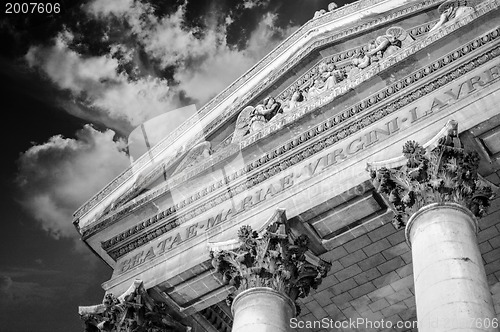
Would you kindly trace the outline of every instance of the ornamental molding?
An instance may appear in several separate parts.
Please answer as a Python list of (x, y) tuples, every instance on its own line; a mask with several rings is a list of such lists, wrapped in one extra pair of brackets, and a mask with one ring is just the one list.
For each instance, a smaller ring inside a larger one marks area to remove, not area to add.
[(234, 287), (236, 290), (228, 296), (227, 301), (230, 307), (235, 296), (248, 289), (256, 287), (268, 287), (288, 297), (295, 303), (298, 310), (298, 305), (295, 301), (299, 298), (304, 298), (308, 296), (311, 289), (316, 289), (331, 268), (331, 263), (325, 261), (314, 255), (308, 248), (309, 242), (308, 236), (304, 234), (297, 237), (292, 236), (285, 213), (285, 209), (278, 209), (270, 219), (263, 225), (259, 231), (255, 231), (249, 226), (243, 226), (238, 230), (237, 239), (216, 243), (209, 243), (210, 253), (215, 271), (220, 274), (222, 283)]
[[(356, 104), (340, 114), (336, 115), (278, 147), (220, 181), (209, 186), (185, 200), (149, 218), (120, 234), (103, 242), (102, 247), (109, 252), (113, 252), (113, 258), (118, 258), (177, 226), (218, 205), (243, 191), (251, 188), (298, 163), (351, 136), (369, 125), (422, 98), (437, 89), (465, 75), (476, 68), (500, 56), (500, 46), (495, 47), (473, 58), (431, 81), (427, 79), (437, 71), (448, 66), (452, 67), (458, 61), (472, 52), (486, 46), (492, 41), (497, 40), (500, 35), (500, 27), (462, 46), (428, 66), (420, 69)], [(424, 85), (403, 96), (401, 92), (405, 88), (423, 81)], [(105, 227), (119, 220), (109, 218), (99, 227)], [(102, 228), (96, 229), (85, 236), (90, 236)], [(155, 227), (159, 222), (163, 222), (160, 227)], [(187, 212), (188, 205), (193, 207)], [(369, 108), (371, 112), (364, 112)], [(361, 112), (366, 113), (360, 117)], [(266, 165), (265, 169), (260, 167)]]
[[(317, 31), (322, 26), (336, 20), (343, 19), (347, 16), (363, 11), (369, 11), (371, 7), (384, 3), (391, 2), (384, 0), (362, 0), (345, 6), (309, 21), (303, 25), (272, 51), (244, 74), (200, 109), (198, 113), (187, 120), (150, 150), (153, 155), (158, 155), (166, 150), (176, 138), (198, 123), (203, 118), (214, 111), (248, 80), (256, 75), (298, 41)], [(220, 125), (236, 114), (242, 107), (265, 88), (271, 86), (273, 82), (294, 64), (303, 58), (314, 49), (322, 46), (335, 40), (348, 38), (354, 34), (358, 34), (379, 25), (383, 25), (391, 21), (432, 7), (442, 2), (442, 0), (428, 0), (397, 10), (390, 14), (346, 29), (339, 33), (329, 37), (323, 41), (318, 41), (310, 45), (306, 50), (297, 55), (269, 77), (267, 80), (241, 98), (235, 98), (238, 102), (230, 106), (205, 128), (204, 132), (209, 135), (218, 129)], [(78, 228), (79, 219), (83, 216), (118, 187), (134, 175), (133, 168), (140, 169), (149, 164), (150, 159), (143, 156), (135, 161), (133, 165), (120, 174), (111, 182), (79, 208), (74, 214), (74, 224)], [(205, 139), (205, 134), (196, 134), (186, 145), (191, 146), (200, 140)], [(489, 0), (493, 3), (498, 0)], [(179, 151), (175, 154), (178, 158)]]
[(456, 203), (468, 209), (475, 217), (480, 218), (486, 214), (490, 199), (494, 196), (491, 186), (478, 174), (478, 169), (480, 158), (476, 151), (469, 152), (465, 151), (458, 137), (458, 123), (451, 119), (436, 136), (423, 146), (414, 141), (407, 141), (402, 148), (403, 156), (381, 162), (369, 163), (367, 169), (370, 173), (374, 187), (388, 202), (394, 213), (393, 224), (396, 229), (404, 228), (412, 215), (425, 206), (435, 203)]
[(106, 331), (110, 332), (133, 332), (137, 331), (146, 332), (188, 332), (193, 329), (180, 323), (170, 315), (166, 304), (156, 301), (149, 295), (144, 287), (143, 282), (136, 279), (125, 293), (116, 298), (112, 293), (105, 294), (102, 304), (91, 306), (79, 306), (79, 314), (85, 325), (85, 332), (92, 332)]

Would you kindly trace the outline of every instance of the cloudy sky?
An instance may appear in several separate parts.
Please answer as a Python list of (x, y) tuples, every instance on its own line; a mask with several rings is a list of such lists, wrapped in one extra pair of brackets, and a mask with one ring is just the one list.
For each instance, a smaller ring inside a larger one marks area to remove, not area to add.
[[(0, 107), (3, 116), (2, 135), (2, 159), (0, 176), (2, 239), (0, 246), (0, 331), (34, 331), (67, 332), (83, 330), (77, 314), (77, 305), (99, 304), (103, 295), (100, 283), (109, 279), (112, 271), (83, 245), (71, 223), (73, 211), (129, 165), (129, 159), (125, 152), (127, 136), (135, 126), (152, 117), (192, 103), (200, 107), (248, 69), (297, 28), (313, 16), (315, 11), (327, 7), (329, 0), (208, 0), (204, 1), (102, 0), (78, 1), (60, 0), (60, 14), (5, 14), (5, 7), (0, 17)], [(183, 115), (171, 112), (172, 124), (182, 121)]]

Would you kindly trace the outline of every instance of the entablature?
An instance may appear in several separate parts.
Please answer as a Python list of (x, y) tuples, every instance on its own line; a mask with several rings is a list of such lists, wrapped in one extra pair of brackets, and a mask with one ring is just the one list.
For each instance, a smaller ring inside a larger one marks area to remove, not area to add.
[[(169, 159), (164, 164), (160, 163), (144, 177), (151, 179), (161, 173), (161, 169), (170, 167), (181, 158), (185, 149), (202, 140), (216, 131), (225, 123), (236, 115), (242, 107), (250, 102), (267, 88), (273, 85), (275, 81), (313, 50), (323, 47), (328, 43), (349, 38), (392, 21), (436, 6), (441, 1), (433, 0), (421, 1), (417, 2), (396, 0), (385, 1), (373, 0), (365, 0), (348, 5), (310, 21), (293, 34), (266, 57), (210, 102), (202, 108), (198, 114), (179, 127), (174, 133), (152, 148), (151, 152), (155, 157), (163, 156), (164, 160)], [(139, 158), (135, 164), (123, 173), (75, 212), (75, 225), (83, 229), (88, 227), (95, 223), (104, 206), (110, 206), (117, 197), (132, 189), (138, 173), (144, 173), (151, 164), (148, 158)], [(191, 136), (184, 134), (188, 132), (198, 133)], [(331, 31), (340, 31), (332, 35)], [(327, 38), (323, 38), (326, 34), (330, 34)]]

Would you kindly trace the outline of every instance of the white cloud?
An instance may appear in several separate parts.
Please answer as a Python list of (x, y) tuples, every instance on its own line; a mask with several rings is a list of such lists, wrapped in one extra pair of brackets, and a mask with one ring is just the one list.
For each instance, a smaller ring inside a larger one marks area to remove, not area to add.
[[(188, 95), (194, 98), (205, 102), (229, 85), (276, 46), (281, 39), (287, 36), (294, 31), (297, 27), (291, 27), (287, 29), (282, 29), (275, 26), (276, 14), (265, 14), (257, 27), (252, 33), (247, 43), (247, 47), (243, 50), (236, 50), (223, 43), (216, 45), (214, 43), (212, 49), (207, 49), (204, 61), (176, 73), (175, 76), (176, 80), (180, 82), (179, 88), (186, 91)], [(221, 34), (225, 33), (225, 30), (220, 30)], [(281, 37), (276, 39), (275, 35)]]
[(62, 89), (68, 89), (75, 93), (80, 93), (84, 90), (90, 94), (95, 94), (103, 87), (103, 82), (111, 80), (117, 80), (116, 68), (118, 64), (116, 60), (106, 57), (90, 57), (86, 59), (82, 59), (79, 54), (68, 49), (63, 36), (61, 34), (55, 41), (55, 45), (51, 47), (31, 47), (25, 57), (28, 63), (31, 67), (36, 66), (41, 67), (46, 74), (50, 78)]
[[(150, 76), (136, 80), (131, 80), (123, 73), (118, 75), (117, 70), (120, 62), (110, 56), (84, 57), (68, 48), (61, 33), (57, 39), (54, 46), (46, 47), (32, 46), (25, 57), (28, 63), (32, 67), (40, 68), (58, 87), (71, 91), (74, 97), (82, 101), (84, 105), (103, 113), (112, 120), (105, 123), (112, 128), (114, 120), (128, 121), (131, 125), (135, 126), (154, 116), (179, 107), (180, 103), (177, 96), (171, 92), (166, 80), (159, 78), (154, 78)], [(89, 112), (86, 119), (97, 120)], [(121, 48), (115, 45), (113, 52)], [(126, 57), (132, 56), (124, 51)]]
[[(208, 25), (207, 29), (201, 33), (196, 29), (186, 29), (184, 24), (185, 4), (178, 7), (174, 13), (159, 19), (153, 15), (152, 8), (146, 4), (136, 3), (125, 13), (118, 10), (111, 12), (115, 16), (119, 14), (129, 23), (150, 57), (160, 61), (162, 67), (176, 66), (174, 77), (179, 84), (178, 88), (186, 92), (186, 95), (199, 101), (200, 106), (231, 83), (259, 60), (297, 27), (291, 27), (284, 29), (275, 26), (276, 14), (269, 13), (263, 16), (261, 21), (252, 33), (245, 49), (239, 50), (226, 44), (227, 26), (233, 23), (233, 19), (229, 16), (225, 17), (222, 24), (217, 25), (218, 19), (209, 16), (205, 18)], [(246, 1), (243, 5), (248, 8), (264, 5), (267, 1)], [(103, 0), (97, 0), (93, 2), (95, 8), (101, 8)], [(100, 16), (111, 13), (105, 10), (91, 13)]]
[(13, 280), (10, 276), (0, 275), (0, 305), (5, 304), (13, 305), (28, 304), (33, 304), (41, 301), (44, 302), (57, 299), (60, 289), (53, 287), (42, 286), (39, 283), (26, 281), (19, 281)]
[(267, 4), (268, 2), (269, 4), (269, 0), (244, 0), (243, 4), (243, 8), (247, 9), (251, 9), (257, 6), (262, 6)]
[(75, 139), (52, 136), (47, 143), (33, 146), (20, 156), (17, 182), (23, 194), (21, 201), (22, 205), (37, 219), (43, 229), (55, 237), (70, 237), (77, 238), (78, 234), (72, 223), (72, 214), (76, 209), (117, 175), (129, 164), (129, 159), (123, 151), (124, 141), (113, 141), (114, 132), (110, 130), (100, 132), (87, 125), (77, 133)]
[(130, 8), (134, 6), (134, 0), (106, 0), (104, 1), (94, 1), (87, 5), (87, 11), (97, 16), (104, 16), (112, 14), (116, 16), (122, 15), (128, 12)]

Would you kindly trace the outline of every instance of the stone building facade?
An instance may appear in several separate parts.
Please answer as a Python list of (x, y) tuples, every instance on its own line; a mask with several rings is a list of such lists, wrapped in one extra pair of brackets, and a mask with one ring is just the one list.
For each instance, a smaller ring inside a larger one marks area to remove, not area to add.
[(496, 194), (500, 180), (500, 2), (496, 0), (363, 0), (319, 13), (157, 145), (75, 212), (74, 225), (90, 248), (114, 269), (111, 278), (102, 285), (106, 295), (102, 304), (78, 309), (88, 331), (387, 331), (498, 331), (500, 311), (500, 198)]

